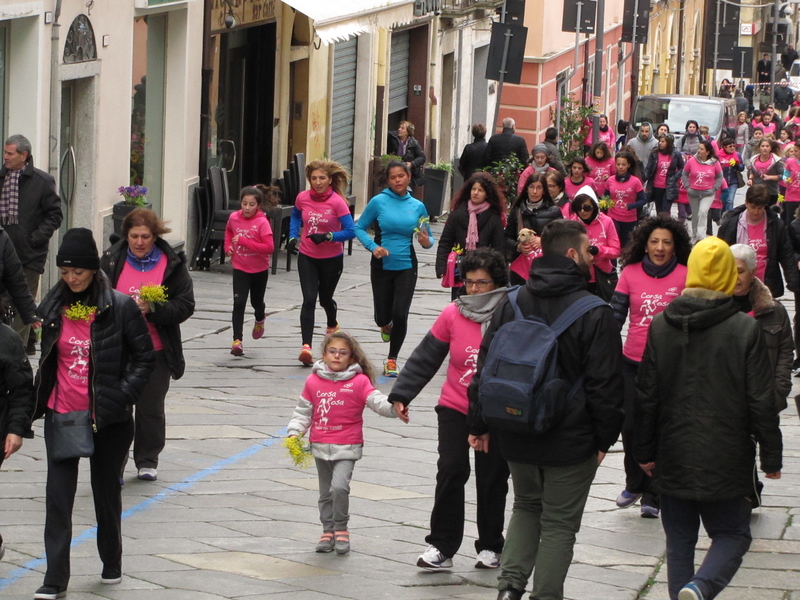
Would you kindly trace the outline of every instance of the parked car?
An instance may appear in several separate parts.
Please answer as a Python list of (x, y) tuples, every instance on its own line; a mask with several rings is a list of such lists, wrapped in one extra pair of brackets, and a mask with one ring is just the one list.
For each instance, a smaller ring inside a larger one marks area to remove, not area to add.
[(621, 122), (619, 129), (627, 128), (629, 140), (638, 134), (638, 129), (642, 122), (650, 122), (655, 129), (659, 124), (666, 123), (675, 137), (677, 145), (685, 132), (685, 125), (688, 120), (696, 120), (700, 126), (709, 126), (709, 135), (718, 140), (723, 128), (735, 127), (737, 113), (735, 100), (712, 97), (683, 95), (645, 95), (637, 98), (634, 104), (631, 121), (625, 123)]
[(789, 87), (791, 87), (795, 93), (800, 91), (800, 59), (794, 61), (791, 66), (788, 73)]

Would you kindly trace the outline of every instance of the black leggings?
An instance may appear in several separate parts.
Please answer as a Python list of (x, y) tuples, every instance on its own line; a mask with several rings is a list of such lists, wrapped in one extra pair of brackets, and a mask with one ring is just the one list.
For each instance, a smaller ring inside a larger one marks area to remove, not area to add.
[(384, 270), (380, 260), (374, 258), (371, 262), (371, 282), (373, 294), (375, 323), (380, 327), (392, 324), (392, 330), (388, 358), (396, 359), (402, 346), (407, 333), (408, 317), (415, 289), (417, 277), (416, 259), (412, 268), (396, 271)]
[(671, 202), (666, 197), (666, 188), (661, 188), (653, 187), (650, 197), (650, 200), (654, 202), (658, 214), (664, 214), (669, 215), (671, 211)]
[(233, 310), (232, 314), (233, 340), (239, 340), (243, 339), (243, 329), (244, 315), (249, 294), (251, 305), (255, 312), (256, 321), (262, 321), (265, 317), (265, 306), (264, 297), (268, 280), (269, 270), (255, 273), (248, 273), (234, 268), (233, 273)]
[(335, 327), (337, 322), (337, 305), (333, 297), (343, 269), (343, 255), (321, 259), (312, 258), (300, 253), (298, 257), (297, 265), (303, 300), (300, 316), (302, 343), (310, 345), (312, 344), (316, 304), (318, 296), (320, 305), (325, 311), (327, 319), (327, 328)]

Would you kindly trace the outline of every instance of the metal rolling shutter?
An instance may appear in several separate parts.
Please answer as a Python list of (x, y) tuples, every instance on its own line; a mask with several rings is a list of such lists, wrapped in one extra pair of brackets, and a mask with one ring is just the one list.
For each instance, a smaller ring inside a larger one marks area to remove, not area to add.
[(391, 43), (391, 53), (390, 76), (388, 95), (388, 112), (393, 113), (405, 109), (408, 104), (408, 83), (409, 61), (410, 36), (408, 31), (393, 32)]
[(352, 39), (336, 43), (334, 49), (332, 92), (330, 159), (336, 161), (347, 169), (348, 173), (352, 173), (356, 91), (357, 57), (358, 36)]

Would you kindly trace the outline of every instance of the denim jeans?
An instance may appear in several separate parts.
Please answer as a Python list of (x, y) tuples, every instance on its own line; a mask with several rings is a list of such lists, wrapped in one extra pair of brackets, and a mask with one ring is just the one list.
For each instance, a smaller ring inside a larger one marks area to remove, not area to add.
[[(729, 583), (737, 571), (751, 543), (750, 522), (751, 510), (749, 501), (744, 498), (704, 502), (682, 499), (662, 494), (660, 498), (662, 525), (666, 534), (667, 548), (668, 587), (670, 600), (677, 600), (682, 587), (692, 581), (699, 587), (706, 600), (714, 599)], [(694, 571), (694, 555), (701, 521), (712, 542), (698, 571)]]
[(736, 192), (738, 188), (736, 184), (729, 184), (728, 188), (722, 191), (721, 198), (723, 205), (723, 213), (733, 209), (733, 206)]

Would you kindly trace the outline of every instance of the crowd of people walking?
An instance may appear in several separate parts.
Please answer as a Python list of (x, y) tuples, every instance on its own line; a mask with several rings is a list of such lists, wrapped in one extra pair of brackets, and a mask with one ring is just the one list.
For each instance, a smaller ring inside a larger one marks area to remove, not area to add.
[[(690, 119), (679, 142), (665, 125), (641, 123), (636, 138), (622, 147), (603, 116), (598, 140), (586, 133), (584, 153), (562, 164), (554, 127), (529, 151), (511, 119), (486, 142), (484, 125), (472, 126), (476, 141), (464, 149), (464, 185), (455, 193), (437, 246), (434, 271), (451, 299), (400, 369), (420, 265), (414, 245), (427, 249), (436, 244), (425, 204), (415, 197), (426, 158), (409, 121), (390, 135), (391, 150), (402, 160), (390, 160), (383, 171), (385, 185), (355, 221), (345, 199), (348, 173), (332, 160), (311, 161), (305, 171), (310, 189), (299, 194), (291, 216), (286, 251), (297, 251), (301, 293), (299, 363), (312, 367), (288, 427), (289, 437), (308, 438), (319, 479), (320, 553), (349, 553), (349, 490), (355, 462), (363, 456), (363, 409), (408, 423), (411, 404), (446, 361), (446, 373), (436, 409), (439, 459), (429, 533), (416, 565), (427, 570), (451, 569), (465, 532), (465, 493), (473, 450), (477, 501), (476, 568), (498, 569), (498, 600), (518, 600), (533, 574), (533, 598), (561, 599), (586, 501), (599, 464), (622, 434), (626, 483), (615, 501), (621, 509), (640, 503), (641, 517), (661, 520), (666, 536), (670, 600), (714, 599), (734, 575), (750, 543), (749, 512), (760, 504), (763, 485), (756, 475), (756, 442), (765, 479), (779, 479), (782, 466), (779, 419), (800, 361), (797, 332), (780, 300), (787, 287), (800, 308), (800, 221), (787, 212), (800, 210), (800, 142), (775, 140), (771, 113), (711, 139)], [(121, 493), (130, 444), (139, 480), (156, 481), (159, 455), (165, 446), (165, 400), (171, 381), (185, 372), (179, 325), (194, 313), (194, 291), (185, 258), (162, 238), (170, 229), (152, 210), (139, 208), (124, 219), (121, 236), (101, 255), (91, 231), (76, 227), (63, 235), (56, 259), (61, 279), (35, 308), (22, 264), (0, 228), (3, 282), (26, 324), (44, 329), (35, 388), (23, 338), (3, 324), (4, 460), (19, 449), (33, 419), (44, 418), (47, 470), (45, 541), (48, 569), (34, 599), (64, 598), (69, 583), (72, 512), (80, 458), (89, 458), (104, 584), (122, 580)], [(249, 185), (240, 191), (241, 208), (230, 216), (222, 250), (232, 262), (232, 356), (242, 356), (247, 297), (255, 311), (252, 338), (265, 336), (268, 272), (276, 240), (263, 211), (277, 191)], [(344, 332), (334, 295), (344, 268), (344, 242), (355, 237), (369, 253), (375, 335), (388, 344), (382, 375), (396, 379), (388, 396), (375, 388), (376, 372), (357, 339)], [(27, 167), (6, 160), (0, 214), (3, 224), (16, 225), (12, 187), (22, 190)], [(505, 190), (482, 168), (510, 153), (529, 164)], [(499, 380), (510, 392), (529, 385), (523, 404), (501, 409), (514, 424), (496, 420), (489, 387)], [(692, 562), (700, 519), (713, 542), (698, 571)], [(316, 303), (327, 318), (320, 358), (313, 357)], [(525, 362), (526, 347), (552, 344), (551, 360)], [(522, 322), (534, 333), (520, 345), (508, 331)], [(510, 476), (514, 499), (511, 521), (503, 534)], [(744, 206), (733, 207), (736, 188), (748, 184)], [(5, 143), (23, 151), (26, 146), (15, 137)]]

